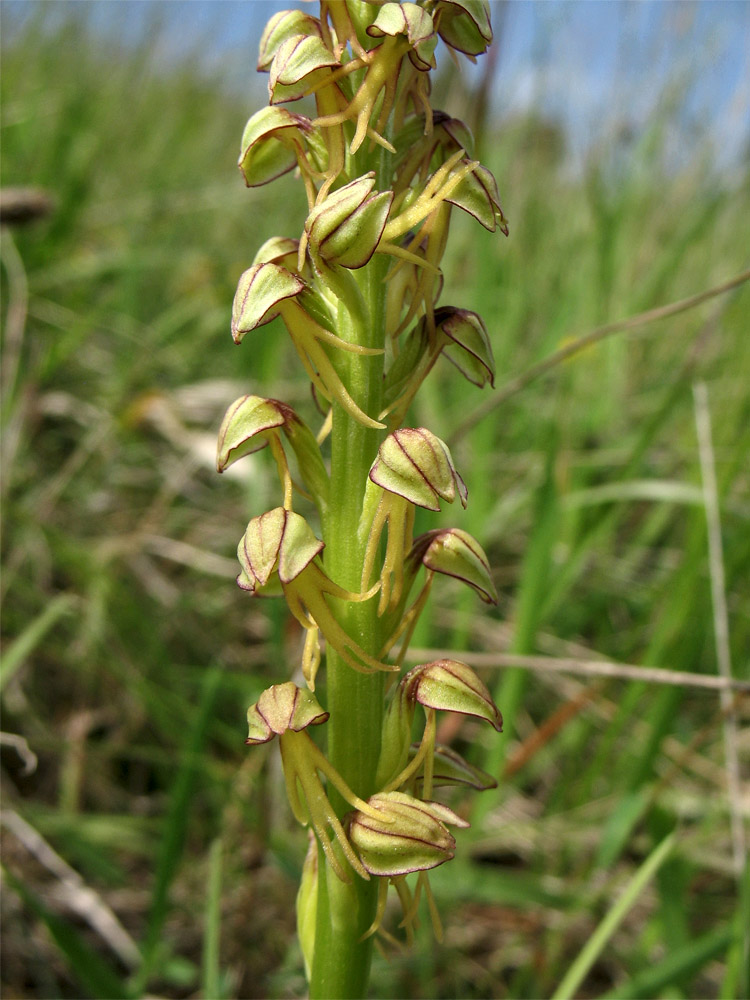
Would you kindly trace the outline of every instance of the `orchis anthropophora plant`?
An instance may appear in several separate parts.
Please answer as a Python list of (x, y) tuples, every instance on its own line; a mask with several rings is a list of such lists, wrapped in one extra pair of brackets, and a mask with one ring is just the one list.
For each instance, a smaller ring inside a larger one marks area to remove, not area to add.
[[(414, 539), (415, 508), (440, 511), (441, 502), (467, 504), (467, 490), (446, 444), (425, 427), (402, 426), (420, 386), (442, 354), (475, 387), (494, 382), (494, 361), (485, 325), (475, 312), (439, 303), (442, 265), (453, 209), (462, 209), (490, 231), (508, 231), (493, 175), (473, 158), (471, 133), (463, 123), (430, 106), (430, 81), (438, 39), (471, 59), (485, 51), (492, 38), (488, 0), (427, 0), (399, 3), (380, 0), (321, 0), (319, 15), (291, 10), (276, 13), (262, 35), (258, 68), (269, 73), (269, 106), (250, 117), (242, 137), (239, 167), (248, 187), (258, 187), (296, 168), (309, 206), (298, 237), (275, 237), (263, 245), (239, 280), (230, 325), (235, 343), (265, 334), (259, 329), (279, 316), (326, 415), (316, 435), (288, 405), (275, 399), (246, 394), (230, 405), (220, 429), (217, 464), (220, 472), (246, 455), (268, 446), (279, 471), (282, 505), (253, 515), (238, 546), (239, 586), (252, 595), (283, 595), (306, 636), (299, 663), (307, 690), (287, 680), (271, 686), (248, 711), (249, 745), (278, 738), (290, 806), (311, 837), (297, 907), (299, 933), (312, 997), (357, 997), (366, 993), (373, 937), (380, 932), (388, 888), (393, 884), (401, 903), (407, 940), (413, 936), (421, 894), (425, 895), (437, 934), (440, 926), (425, 872), (453, 858), (457, 843), (448, 828), (468, 824), (433, 796), (434, 787), (455, 784), (488, 789), (495, 780), (436, 742), (436, 711), (447, 710), (482, 718), (501, 732), (502, 718), (485, 686), (466, 664), (449, 659), (419, 665), (398, 679), (406, 650), (437, 573), (465, 582), (485, 602), (497, 601), (488, 563), (480, 544), (462, 529), (435, 529)], [(324, 753), (306, 729), (323, 724), (327, 739)], [(423, 715), (422, 734), (413, 744), (412, 728)], [(319, 673), (324, 639), (326, 672)], [(299, 113), (285, 106), (302, 100)]]

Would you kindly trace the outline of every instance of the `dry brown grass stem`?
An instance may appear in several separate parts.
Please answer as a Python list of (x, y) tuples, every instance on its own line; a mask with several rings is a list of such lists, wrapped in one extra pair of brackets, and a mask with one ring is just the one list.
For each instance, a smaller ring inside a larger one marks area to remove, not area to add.
[[(728, 692), (732, 691), (750, 693), (750, 681), (740, 680), (729, 677), (699, 674), (691, 672), (607, 661), (594, 661), (565, 657), (538, 656), (493, 652), (461, 652), (461, 660), (473, 667), (481, 669), (506, 668), (519, 668), (534, 671), (553, 673), (569, 673), (582, 676), (615, 678), (650, 683), (693, 687)], [(431, 648), (416, 648), (408, 651), (406, 661), (417, 663), (452, 657), (450, 651)]]
[(727, 606), (719, 504), (712, 439), (712, 429), (707, 387), (701, 380), (693, 385), (694, 404), (704, 502), (707, 525), (709, 565), (712, 599), (716, 655), (719, 674), (725, 685), (719, 692), (724, 716), (723, 728), (734, 862), (737, 876), (741, 877), (746, 862), (746, 840), (741, 801), (742, 784), (737, 746), (738, 723), (735, 705), (730, 693), (732, 674), (729, 634), (729, 619)]
[(719, 285), (690, 297), (634, 315), (625, 319), (606, 324), (572, 340), (566, 339), (565, 345), (509, 381), (480, 405), (457, 427), (448, 440), (451, 445), (456, 444), (475, 426), (510, 397), (523, 389), (532, 382), (580, 351), (616, 333), (625, 332), (656, 321), (665, 319), (698, 306), (704, 302), (734, 289), (750, 279), (750, 268)]
[(56, 879), (54, 897), (63, 908), (67, 909), (84, 921), (105, 942), (127, 967), (135, 969), (142, 958), (134, 940), (102, 897), (86, 883), (78, 872), (71, 868), (38, 832), (14, 810), (4, 809), (0, 814), (0, 824)]

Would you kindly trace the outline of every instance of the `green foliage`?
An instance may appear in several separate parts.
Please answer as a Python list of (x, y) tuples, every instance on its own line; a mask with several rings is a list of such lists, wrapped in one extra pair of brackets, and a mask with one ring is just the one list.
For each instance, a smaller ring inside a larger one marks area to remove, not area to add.
[[(293, 901), (303, 844), (298, 830), (284, 829), (283, 792), (263, 750), (245, 751), (245, 710), (299, 649), (299, 636), (279, 602), (250, 605), (231, 585), (238, 525), (272, 496), (269, 450), (244, 459), (242, 476), (213, 473), (215, 433), (228, 399), (258, 391), (281, 396), (314, 425), (314, 403), (289, 381), (294, 353), (281, 336), (263, 335), (249, 352), (228, 348), (230, 304), (237, 280), (262, 238), (294, 229), (305, 202), (290, 177), (248, 192), (233, 165), (247, 104), (193, 69), (158, 70), (154, 47), (130, 52), (91, 40), (81, 14), (50, 38), (41, 16), (3, 49), (3, 183), (44, 185), (58, 203), (52, 217), (3, 237), (4, 363), (17, 359), (17, 379), (3, 397), (3, 543), (4, 731), (22, 736), (39, 761), (32, 774), (5, 744), (4, 808), (19, 812), (110, 906), (152, 964), (149, 993), (301, 996), (303, 963), (293, 935)], [(432, 879), (447, 937), (438, 952), (419, 934), (415, 952), (374, 965), (376, 996), (551, 996), (642, 863), (680, 820), (673, 853), (596, 956), (578, 996), (740, 996), (747, 932), (732, 871), (721, 713), (716, 692), (488, 670), (483, 676), (507, 717), (502, 760), (472, 720), (438, 736), (502, 780), (473, 817), (471, 848)], [(712, 609), (691, 385), (698, 377), (708, 383), (722, 522), (731, 650), (738, 676), (750, 643), (747, 455), (750, 450), (746, 287), (691, 312), (603, 341), (512, 397), (451, 450), (472, 491), (460, 527), (483, 540), (502, 599), (492, 615), (446, 585), (433, 596), (414, 642), (431, 647), (550, 654), (716, 673)], [(664, 172), (660, 157), (667, 121), (656, 118), (617, 176), (595, 149), (580, 176), (567, 171), (555, 123), (514, 119), (484, 143), (512, 227), (508, 242), (460, 219), (445, 264), (445, 301), (470, 302), (486, 323), (496, 359), (497, 385), (595, 325), (679, 299), (730, 278), (747, 266), (742, 220), (750, 213), (749, 187), (711, 176), (696, 159), (677, 177)], [(50, 890), (57, 882), (12, 832), (3, 831), (10, 890), (5, 893), (3, 983), (30, 996), (129, 995), (134, 969)], [(446, 441), (481, 395), (439, 361), (411, 413)], [(23, 263), (29, 296), (20, 340), (9, 339), (8, 307), (25, 302), (11, 248)]]

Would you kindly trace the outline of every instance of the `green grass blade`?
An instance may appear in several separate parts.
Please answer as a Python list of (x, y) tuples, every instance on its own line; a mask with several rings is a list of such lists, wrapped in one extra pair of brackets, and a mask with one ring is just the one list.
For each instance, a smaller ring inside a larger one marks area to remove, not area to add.
[(220, 968), (221, 893), (222, 887), (222, 843), (220, 838), (216, 838), (210, 847), (202, 965), (202, 996), (208, 1000), (218, 1000), (222, 995)]
[(60, 594), (50, 602), (47, 606), (26, 628), (16, 639), (0, 660), (0, 691), (21, 666), (47, 633), (58, 620), (69, 612), (75, 601), (75, 597), (69, 594)]
[[(684, 977), (694, 975), (710, 961), (720, 955), (731, 941), (732, 929), (728, 924), (707, 933), (669, 954), (660, 962), (636, 975), (620, 986), (604, 994), (603, 1000), (647, 1000), (660, 995), (665, 988)], [(734, 998), (743, 994), (731, 994)]]
[(661, 842), (643, 863), (630, 881), (620, 897), (599, 925), (571, 967), (553, 996), (553, 1000), (571, 1000), (601, 952), (645, 887), (671, 852), (676, 839), (673, 832)]
[(192, 729), (186, 742), (164, 824), (163, 838), (157, 863), (150, 918), (143, 949), (144, 961), (136, 980), (136, 992), (142, 993), (158, 957), (161, 940), (161, 932), (169, 911), (169, 890), (176, 874), (185, 843), (188, 822), (190, 815), (190, 802), (198, 774), (199, 758), (221, 677), (221, 669), (216, 667), (206, 675), (199, 710)]
[(595, 865), (600, 868), (607, 869), (613, 865), (624, 849), (633, 831), (644, 815), (652, 801), (652, 791), (650, 786), (644, 786), (634, 791), (625, 792), (614, 808), (604, 828), (598, 850)]
[[(518, 604), (511, 652), (524, 654), (533, 653), (536, 634), (540, 625), (545, 591), (549, 585), (552, 549), (559, 529), (559, 506), (554, 474), (557, 451), (557, 434), (551, 430), (548, 441), (544, 478), (537, 492), (535, 500), (534, 526), (523, 563), (518, 594)], [(509, 743), (513, 736), (515, 719), (522, 702), (523, 694), (528, 682), (528, 672), (518, 669), (505, 671), (492, 693), (503, 714), (505, 738), (497, 740), (483, 765), (492, 775), (501, 775)], [(480, 820), (497, 800), (497, 796), (487, 795), (478, 799), (475, 808), (475, 819)]]
[(9, 871), (3, 867), (3, 876), (24, 903), (45, 926), (68, 964), (72, 975), (85, 992), (95, 1000), (126, 1000), (132, 995), (115, 969), (98, 953), (92, 949), (70, 923), (50, 911), (36, 895)]
[(734, 921), (733, 937), (727, 958), (727, 968), (720, 994), (721, 1000), (732, 1000), (736, 997), (745, 997), (749, 995), (750, 987), (750, 858), (746, 862), (740, 888), (740, 896)]

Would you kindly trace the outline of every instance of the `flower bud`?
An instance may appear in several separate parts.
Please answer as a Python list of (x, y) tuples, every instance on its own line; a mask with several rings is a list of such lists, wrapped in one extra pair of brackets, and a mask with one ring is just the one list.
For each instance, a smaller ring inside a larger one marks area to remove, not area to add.
[(485, 685), (468, 665), (455, 660), (443, 659), (420, 665), (412, 669), (402, 680), (404, 694), (409, 700), (417, 702), (430, 709), (445, 710), (478, 717), (488, 721), (498, 732), (502, 732), (502, 717)]
[(312, 131), (312, 123), (304, 116), (276, 107), (266, 107), (252, 116), (246, 124), (241, 143), (241, 152), (238, 164), (248, 187), (261, 186), (293, 169), (305, 157), (304, 136)]
[(464, 483), (454, 466), (450, 452), (446, 444), (425, 428), (402, 428), (387, 437), (380, 446), (377, 457), (369, 473), (370, 480), (383, 489), (402, 497), (411, 503), (437, 512), (440, 508), (440, 498), (452, 503), (457, 493), (464, 508), (467, 501), (467, 491)]
[(385, 226), (393, 196), (391, 191), (371, 194), (375, 181), (375, 172), (370, 172), (331, 193), (321, 204), (315, 206), (308, 216), (305, 225), (311, 256), (352, 269), (360, 268), (369, 261), (376, 249)]
[(456, 844), (445, 823), (467, 828), (469, 824), (444, 805), (434, 802), (422, 801), (404, 793), (394, 791), (374, 794), (367, 803), (383, 814), (382, 822), (357, 810), (352, 816), (349, 829), (349, 839), (357, 851), (366, 870), (374, 875), (391, 877), (433, 868), (453, 858)]
[(475, 590), (485, 603), (497, 604), (497, 594), (491, 577), (489, 564), (483, 549), (473, 537), (461, 529), (437, 529), (418, 536), (408, 557), (411, 571), (421, 562), (428, 570), (454, 577), (466, 583)]
[(324, 73), (329, 72), (331, 67), (339, 66), (337, 58), (326, 46), (318, 34), (299, 34), (288, 38), (279, 47), (270, 65), (269, 92), (271, 105), (297, 100), (303, 96), (322, 79)]
[(324, 711), (310, 691), (297, 687), (292, 681), (271, 686), (263, 692), (257, 702), (248, 709), (247, 718), (249, 729), (246, 744), (258, 744), (267, 742), (289, 730), (299, 732), (311, 725), (318, 725), (326, 722), (330, 714)]
[(320, 21), (313, 16), (298, 10), (286, 10), (275, 13), (267, 23), (262, 35), (259, 47), (259, 57), (257, 67), (259, 72), (269, 70), (273, 59), (281, 45), (293, 36), (313, 36), (322, 37)]

